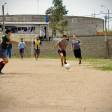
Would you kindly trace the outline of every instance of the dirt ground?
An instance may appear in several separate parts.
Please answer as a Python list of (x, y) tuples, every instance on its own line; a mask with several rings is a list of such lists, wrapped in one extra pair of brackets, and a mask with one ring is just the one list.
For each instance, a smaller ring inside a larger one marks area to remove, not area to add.
[(87, 64), (78, 65), (76, 61), (70, 61), (71, 66), (71, 70), (65, 70), (67, 69), (61, 67), (60, 64), (60, 60), (48, 59), (38, 59), (40, 60), (36, 61), (33, 59), (23, 59), (25, 60), (17, 59), (11, 59), (9, 63), (4, 69), (5, 74), (4, 75), (0, 75), (0, 112), (112, 112), (112, 72), (106, 72), (98, 70), (95, 70), (87, 66), (85, 65)]

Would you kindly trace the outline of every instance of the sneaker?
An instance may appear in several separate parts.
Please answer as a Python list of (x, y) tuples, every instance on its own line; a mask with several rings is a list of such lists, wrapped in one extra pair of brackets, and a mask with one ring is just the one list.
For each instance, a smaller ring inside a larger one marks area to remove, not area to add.
[(67, 64), (67, 62), (64, 62), (64, 64)]

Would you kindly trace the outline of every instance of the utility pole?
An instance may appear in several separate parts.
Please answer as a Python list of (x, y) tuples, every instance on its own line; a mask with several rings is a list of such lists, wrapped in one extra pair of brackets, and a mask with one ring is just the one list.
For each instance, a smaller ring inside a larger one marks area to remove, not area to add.
[(2, 28), (3, 32), (3, 36), (5, 33), (5, 18), (4, 9), (4, 5), (2, 5), (2, 18), (3, 24)]
[(2, 15), (3, 27), (2, 25), (3, 32), (3, 36), (5, 33), (5, 5), (8, 3), (4, 3), (2, 6)]
[(105, 37), (105, 41), (107, 41), (107, 16), (105, 16), (104, 19), (104, 25)]
[(105, 27), (105, 41), (106, 53), (106, 58), (109, 58), (109, 48), (107, 35), (107, 21), (108, 17), (106, 15), (105, 18), (105, 23), (104, 21)]
[(108, 27), (107, 31), (109, 32), (110, 28), (110, 21), (109, 23), (110, 17), (110, 12), (109, 8), (107, 8), (103, 5), (101, 5), (101, 7), (106, 9), (107, 10), (105, 14), (107, 15), (107, 21), (108, 19), (107, 23), (108, 21)]
[[(110, 16), (109, 18), (110, 14), (110, 12), (108, 8), (107, 8), (103, 5), (100, 6), (103, 7), (107, 9), (107, 11), (105, 17), (105, 40), (106, 54), (106, 58), (109, 58), (109, 46), (108, 39), (107, 35), (108, 37), (107, 33), (109, 32), (110, 28), (109, 29), (110, 25), (110, 21), (109, 23)], [(108, 22), (108, 27), (107, 25)]]
[(110, 12), (108, 8), (108, 14), (107, 12), (108, 16), (108, 33), (109, 31), (110, 27), (109, 29), (110, 25), (109, 19), (110, 17)]

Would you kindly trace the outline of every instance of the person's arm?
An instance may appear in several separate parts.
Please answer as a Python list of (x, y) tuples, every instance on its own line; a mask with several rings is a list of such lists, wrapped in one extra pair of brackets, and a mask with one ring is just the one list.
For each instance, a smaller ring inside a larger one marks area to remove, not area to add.
[(26, 48), (26, 43), (24, 41), (24, 48)]
[(42, 45), (42, 41), (40, 39), (40, 45)]
[(80, 40), (79, 39), (78, 42), (80, 46), (81, 44)]
[(67, 40), (66, 38), (66, 48), (68, 46), (69, 42), (68, 38)]
[(33, 48), (35, 45), (35, 41), (33, 41), (32, 45), (33, 43)]
[(5, 35), (3, 36), (2, 37), (1, 43), (4, 43), (9, 44), (10, 43), (10, 39), (8, 39)]
[(73, 52), (74, 49), (74, 45), (72, 41), (71, 43), (71, 49)]
[(54, 48), (58, 48), (59, 46), (59, 42), (61, 41), (56, 42), (56, 44), (54, 46)]
[(10, 42), (6, 42), (6, 44), (10, 44)]
[(20, 49), (20, 41), (18, 44), (18, 49)]

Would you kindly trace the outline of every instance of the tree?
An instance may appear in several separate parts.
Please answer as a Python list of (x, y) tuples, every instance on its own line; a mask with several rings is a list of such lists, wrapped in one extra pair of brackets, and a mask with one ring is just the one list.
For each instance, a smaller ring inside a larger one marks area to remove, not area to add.
[(46, 11), (46, 15), (50, 16), (49, 17), (49, 21), (50, 23), (49, 24), (52, 30), (52, 35), (55, 36), (56, 36), (56, 32), (59, 31), (62, 35), (64, 32), (66, 25), (67, 27), (67, 22), (68, 21), (64, 20), (64, 16), (69, 12), (65, 9), (67, 8), (63, 5), (63, 1), (61, 0), (53, 0), (53, 6), (47, 9)]

